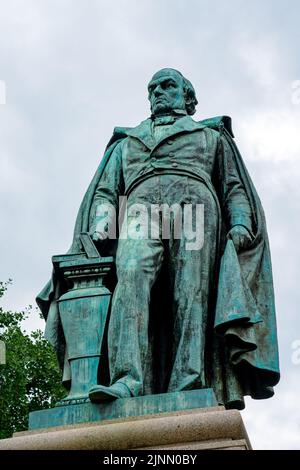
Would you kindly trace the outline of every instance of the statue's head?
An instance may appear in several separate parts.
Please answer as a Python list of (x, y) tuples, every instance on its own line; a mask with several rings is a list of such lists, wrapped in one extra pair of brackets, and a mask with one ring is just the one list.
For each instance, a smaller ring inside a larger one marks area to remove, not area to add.
[(195, 113), (195, 108), (198, 102), (196, 96), (195, 91), (190, 81), (185, 78), (179, 71), (171, 68), (164, 68), (154, 74), (148, 85), (149, 99), (151, 107), (151, 111), (153, 115), (163, 115), (172, 113), (172, 111), (179, 110), (184, 111), (191, 116)]

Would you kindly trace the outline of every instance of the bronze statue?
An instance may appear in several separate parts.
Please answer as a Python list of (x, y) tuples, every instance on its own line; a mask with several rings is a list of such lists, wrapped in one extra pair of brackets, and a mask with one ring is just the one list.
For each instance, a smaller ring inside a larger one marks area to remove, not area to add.
[[(192, 119), (197, 103), (194, 87), (181, 73), (173, 69), (162, 69), (153, 76), (148, 86), (151, 116), (135, 128), (116, 128), (93, 180), (83, 200), (76, 222), (73, 242), (68, 256), (85, 251), (81, 233), (90, 233), (101, 256), (113, 256), (117, 272), (106, 277), (106, 287), (113, 292), (109, 318), (102, 327), (101, 346), (102, 356), (97, 373), (88, 385), (90, 401), (99, 402), (141, 395), (209, 388), (213, 389), (219, 402), (227, 407), (244, 408), (244, 394), (257, 398), (267, 398), (273, 395), (273, 387), (279, 380), (278, 353), (271, 262), (263, 209), (233, 138), (230, 118), (223, 116), (197, 122)], [(66, 386), (70, 387), (69, 358), (65, 344), (72, 328), (72, 322), (62, 324), (58, 301), (70, 288), (55, 270), (52, 279), (36, 299), (47, 321), (46, 335), (55, 347), (62, 367)], [(186, 207), (190, 208), (190, 230), (175, 231), (188, 213)], [(148, 225), (139, 219), (142, 210), (147, 214), (156, 214)], [(125, 218), (120, 218), (125, 195), (127, 205)], [(165, 237), (164, 226), (167, 219), (171, 229)], [(204, 239), (200, 241), (200, 224)], [(80, 333), (87, 336), (91, 333), (87, 330)], [(199, 226), (199, 214), (203, 216)]]

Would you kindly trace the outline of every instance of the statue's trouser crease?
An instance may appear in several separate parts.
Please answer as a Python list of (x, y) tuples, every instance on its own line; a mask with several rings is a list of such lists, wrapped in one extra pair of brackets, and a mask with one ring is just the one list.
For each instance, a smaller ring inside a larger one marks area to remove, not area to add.
[[(151, 289), (159, 273), (163, 263), (167, 263), (167, 272), (174, 298), (173, 314), (174, 318), (174, 330), (169, 332), (172, 336), (173, 352), (172, 369), (167, 392), (201, 388), (206, 387), (204, 358), (207, 317), (213, 313), (208, 311), (207, 292), (210, 292), (214, 274), (218, 219), (217, 211), (212, 194), (203, 183), (185, 176), (171, 175), (159, 175), (145, 181), (132, 192), (128, 199), (128, 206), (139, 203), (148, 207), (152, 204), (180, 204), (181, 208), (186, 204), (204, 204), (204, 243), (201, 249), (187, 250), (187, 240), (183, 231), (180, 239), (175, 239), (172, 230), (170, 240), (152, 239), (145, 234), (145, 227), (141, 226), (138, 239), (124, 238), (125, 225), (123, 225), (119, 241), (116, 261), (118, 282), (114, 292), (108, 336), (108, 344), (111, 384), (118, 382), (126, 384), (133, 396), (144, 394), (144, 377), (148, 346), (149, 308)], [(132, 223), (136, 226), (137, 218), (129, 216), (126, 231)]]

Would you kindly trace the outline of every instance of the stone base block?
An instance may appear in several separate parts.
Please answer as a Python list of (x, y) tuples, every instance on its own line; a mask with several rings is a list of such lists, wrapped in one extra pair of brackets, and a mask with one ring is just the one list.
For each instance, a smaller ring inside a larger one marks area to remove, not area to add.
[(213, 389), (206, 389), (141, 396), (115, 400), (111, 402), (96, 404), (90, 402), (89, 400), (83, 403), (57, 406), (51, 409), (36, 411), (29, 414), (29, 430), (52, 427), (55, 426), (70, 425), (89, 422), (96, 422), (115, 419), (141, 416), (166, 412), (172, 412), (198, 408), (206, 408), (218, 405)]
[(0, 450), (10, 449), (35, 450), (142, 450), (193, 450), (216, 449), (236, 449), (243, 450), (252, 449), (240, 414), (237, 410), (226, 411), (222, 406), (162, 413), (143, 416), (102, 421), (102, 422), (71, 425), (29, 431), (15, 434), (13, 438), (0, 441)]

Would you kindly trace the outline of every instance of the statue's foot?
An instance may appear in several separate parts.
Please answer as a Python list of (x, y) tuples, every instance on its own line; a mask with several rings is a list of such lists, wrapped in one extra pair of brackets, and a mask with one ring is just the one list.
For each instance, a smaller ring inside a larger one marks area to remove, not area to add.
[(131, 393), (128, 387), (124, 384), (119, 382), (114, 384), (111, 386), (107, 386), (97, 385), (90, 389), (89, 393), (89, 397), (92, 402), (102, 402), (111, 401), (120, 398), (127, 398), (131, 397)]

